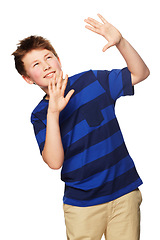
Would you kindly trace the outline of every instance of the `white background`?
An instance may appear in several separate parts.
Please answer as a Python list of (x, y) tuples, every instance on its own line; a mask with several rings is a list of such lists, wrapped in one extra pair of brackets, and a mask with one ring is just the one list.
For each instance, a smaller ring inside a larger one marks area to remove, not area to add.
[(160, 155), (159, 150), (160, 119), (159, 106), (159, 90), (160, 86), (159, 71), (159, 56), (160, 52), (159, 41), (159, 1), (138, 0), (130, 1), (126, 0), (98, 1), (88, 0), (84, 1), (66, 0), (25, 1), (17, 0), (12, 1), (6, 0), (1, 3), (0, 23), (1, 27), (0, 45), (1, 49), (0, 63), (1, 89), (1, 142), (0, 175), (0, 239), (5, 240), (15, 239), (20, 240), (37, 240), (51, 239), (66, 240), (65, 227), (62, 206), (62, 201), (64, 185), (60, 178), (60, 171), (51, 170), (41, 158), (30, 121), (30, 115), (32, 110), (45, 94), (36, 86), (28, 85), (15, 70), (13, 58), (11, 54), (16, 48), (18, 41), (30, 35), (41, 35), (49, 39), (60, 56), (64, 73), (72, 74), (91, 69), (108, 69), (125, 67), (126, 64), (115, 46), (103, 54), (102, 49), (106, 42), (102, 37), (85, 29), (84, 19), (89, 16), (98, 19), (97, 13), (101, 13), (105, 18), (120, 30), (123, 35), (134, 47), (139, 53), (150, 69), (151, 74), (147, 80), (135, 86), (135, 96), (122, 98), (118, 100), (116, 107), (117, 116), (129, 151), (136, 165), (138, 171), (144, 183), (140, 189), (143, 196), (143, 202), (141, 206), (142, 215), (141, 232), (141, 239), (156, 239), (159, 235), (159, 218), (160, 210), (159, 203), (160, 199), (159, 188), (160, 177), (159, 170)]

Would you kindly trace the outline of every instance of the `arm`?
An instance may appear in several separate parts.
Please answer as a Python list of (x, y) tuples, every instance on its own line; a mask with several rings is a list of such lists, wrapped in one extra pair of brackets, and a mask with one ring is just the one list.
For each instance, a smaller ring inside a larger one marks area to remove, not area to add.
[(64, 99), (64, 93), (67, 85), (68, 78), (67, 74), (64, 81), (63, 79), (63, 75), (62, 71), (56, 85), (56, 75), (53, 80), (50, 80), (48, 89), (49, 91), (49, 103), (47, 117), (46, 137), (45, 142), (44, 148), (42, 154), (43, 160), (47, 163), (50, 168), (54, 169), (58, 169), (62, 166), (64, 159), (64, 152), (61, 137), (59, 123), (59, 115), (60, 113), (65, 107), (69, 101), (71, 97), (75, 90), (71, 90)]
[(131, 73), (132, 85), (134, 85), (144, 80), (148, 77), (150, 73), (148, 68), (142, 59), (136, 51), (130, 44), (128, 41), (123, 38), (121, 40), (117, 46), (116, 46), (125, 60), (128, 68)]
[(86, 28), (94, 32), (103, 36), (108, 42), (104, 47), (103, 50), (104, 52), (109, 48), (115, 45), (125, 60), (128, 68), (131, 73), (132, 82), (132, 86), (142, 81), (148, 77), (150, 73), (148, 68), (142, 59), (136, 51), (130, 44), (128, 41), (123, 38), (121, 34), (114, 26), (109, 23), (99, 14), (98, 15), (100, 19), (101, 19), (103, 23), (99, 23), (99, 22), (91, 18), (85, 19), (85, 23), (91, 24), (86, 26)]

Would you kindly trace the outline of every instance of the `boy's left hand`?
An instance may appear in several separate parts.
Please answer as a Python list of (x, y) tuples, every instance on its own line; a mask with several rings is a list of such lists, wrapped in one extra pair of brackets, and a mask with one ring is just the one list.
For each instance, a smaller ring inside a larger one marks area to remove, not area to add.
[(108, 43), (104, 46), (103, 51), (104, 52), (109, 48), (112, 46), (117, 45), (119, 44), (122, 38), (122, 36), (120, 32), (112, 25), (104, 19), (102, 15), (98, 14), (98, 16), (101, 20), (104, 23), (101, 23), (94, 19), (90, 17), (84, 20), (87, 23), (91, 25), (86, 25), (85, 27), (90, 30), (94, 32), (103, 36), (108, 42)]

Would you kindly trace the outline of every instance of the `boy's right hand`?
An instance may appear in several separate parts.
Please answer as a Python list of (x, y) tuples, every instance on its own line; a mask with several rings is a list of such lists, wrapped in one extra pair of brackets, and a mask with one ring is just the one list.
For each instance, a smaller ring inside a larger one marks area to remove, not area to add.
[[(64, 95), (68, 80), (68, 75), (66, 75), (64, 81), (63, 78), (63, 73), (61, 70), (60, 75), (58, 78), (57, 77), (55, 74), (53, 78), (54, 79), (50, 79), (48, 88), (49, 94), (49, 103), (48, 112), (53, 113), (59, 113), (65, 108), (69, 101), (75, 90), (71, 89), (65, 97), (64, 96)], [(56, 84), (56, 79), (57, 78), (57, 82)]]

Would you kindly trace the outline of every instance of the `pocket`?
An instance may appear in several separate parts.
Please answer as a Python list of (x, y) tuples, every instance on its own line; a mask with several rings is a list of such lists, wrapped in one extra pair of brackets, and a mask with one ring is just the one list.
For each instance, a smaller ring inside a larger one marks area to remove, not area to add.
[(67, 204), (63, 204), (63, 207), (64, 213), (67, 213), (71, 206), (72, 208), (72, 206)]
[(143, 200), (141, 192), (138, 187), (137, 191), (138, 189), (139, 199), (139, 206), (141, 204)]
[(104, 117), (103, 116), (99, 105), (98, 102), (90, 101), (92, 102), (90, 102), (83, 106), (81, 110), (84, 117), (90, 127), (94, 127), (99, 126), (104, 119)]

